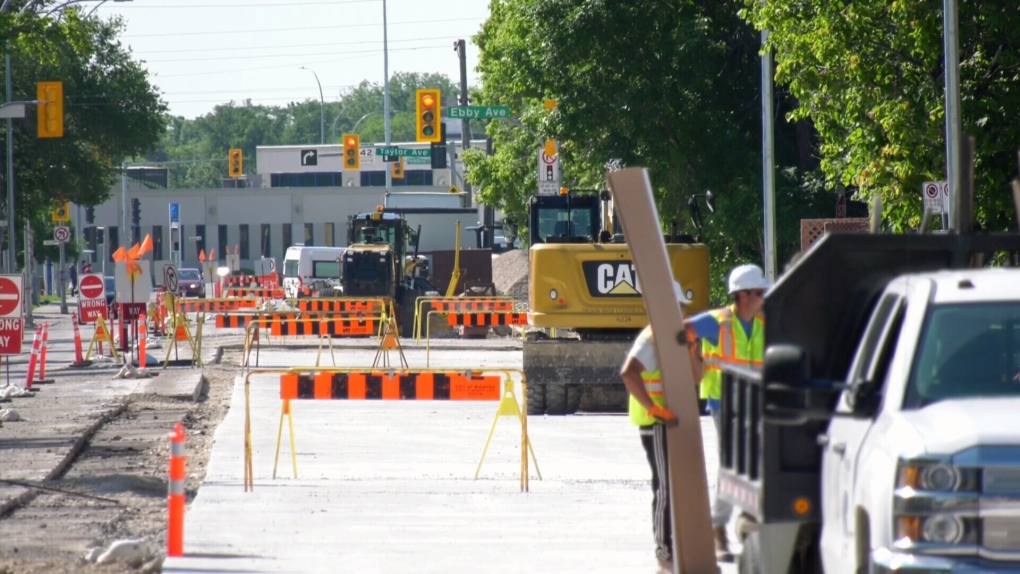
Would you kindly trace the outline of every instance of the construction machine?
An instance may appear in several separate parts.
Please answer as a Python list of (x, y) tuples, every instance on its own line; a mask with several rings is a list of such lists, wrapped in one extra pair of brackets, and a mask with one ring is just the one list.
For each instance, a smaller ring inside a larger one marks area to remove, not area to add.
[[(343, 256), (340, 283), (344, 297), (383, 297), (392, 299), (396, 307), (396, 316), (401, 333), (410, 333), (413, 328), (415, 302), (418, 296), (439, 293), (428, 281), (428, 261), (417, 254), (420, 225), (416, 233), (410, 229), (405, 218), (401, 214), (386, 212), (380, 207), (377, 211), (356, 214), (348, 218), (347, 227), (348, 247)], [(413, 254), (407, 255), (412, 241), (414, 246)]]
[[(526, 376), (529, 414), (568, 415), (581, 409), (616, 412), (626, 410), (627, 394), (617, 374), (636, 335), (649, 323), (638, 279), (624, 235), (615, 232), (612, 201), (607, 191), (561, 189), (558, 195), (534, 195), (529, 202), (529, 332), (523, 345), (523, 369)], [(675, 221), (670, 234), (665, 234), (667, 252), (674, 277), (680, 282), (691, 301), (687, 312), (696, 314), (709, 306), (709, 249), (700, 242), (700, 210), (693, 197), (689, 204), (699, 237), (677, 234)], [(712, 207), (710, 193), (706, 199)]]

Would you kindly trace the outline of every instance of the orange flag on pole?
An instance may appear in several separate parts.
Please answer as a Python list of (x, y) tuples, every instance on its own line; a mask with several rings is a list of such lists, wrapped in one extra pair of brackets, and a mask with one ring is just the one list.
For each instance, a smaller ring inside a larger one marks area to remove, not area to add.
[(144, 239), (140, 247), (139, 251), (139, 255), (143, 255), (147, 253), (152, 250), (153, 246), (152, 242), (151, 235), (147, 234)]
[(201, 262), (205, 262), (206, 260), (204, 249), (202, 249), (201, 251), (200, 249), (199, 260)]
[(215, 255), (216, 251), (214, 247), (210, 252), (208, 257), (209, 261), (215, 261), (216, 259)]
[(121, 262), (125, 261), (127, 257), (127, 253), (123, 246), (121, 246), (111, 256), (113, 260), (117, 262)]

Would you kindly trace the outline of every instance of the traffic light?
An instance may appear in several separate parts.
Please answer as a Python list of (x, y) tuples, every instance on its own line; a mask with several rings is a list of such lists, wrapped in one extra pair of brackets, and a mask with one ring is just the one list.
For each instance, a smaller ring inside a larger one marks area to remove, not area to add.
[(228, 174), (230, 178), (239, 178), (243, 176), (243, 150), (239, 148), (231, 148), (228, 155)]
[(440, 89), (417, 89), (416, 94), (416, 141), (437, 143), (441, 141), (440, 96)]
[(343, 166), (344, 170), (360, 170), (360, 136), (353, 134), (345, 134), (343, 137), (343, 154), (344, 159)]
[(391, 177), (394, 179), (404, 179), (405, 175), (405, 171), (404, 158), (400, 157), (398, 162), (391, 163)]
[(58, 201), (54, 206), (51, 212), (52, 221), (57, 222), (66, 222), (70, 221), (70, 206), (69, 202), (63, 201)]
[(38, 105), (37, 112), (38, 121), (37, 126), (37, 134), (39, 138), (58, 138), (64, 136), (63, 115), (63, 97), (62, 82), (54, 81), (50, 82), (37, 82), (37, 99), (42, 102)]
[(140, 225), (140, 199), (136, 198), (131, 198), (131, 210), (132, 224), (136, 226)]
[(85, 207), (85, 219), (86, 225), (94, 225), (95, 219), (94, 207)]

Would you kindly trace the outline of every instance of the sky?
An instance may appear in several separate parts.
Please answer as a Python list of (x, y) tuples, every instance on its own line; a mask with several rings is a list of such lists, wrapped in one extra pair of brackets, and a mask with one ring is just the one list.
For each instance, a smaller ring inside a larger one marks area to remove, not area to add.
[[(216, 105), (232, 101), (281, 106), (293, 101), (320, 100), (318, 77), (324, 102), (332, 102), (364, 80), (381, 85), (384, 79), (383, 18), (385, 1), (390, 76), (397, 72), (441, 73), (459, 82), (459, 59), (452, 45), (459, 38), (467, 41), (468, 85), (478, 85), (477, 48), (471, 41), (490, 12), (486, 0), (110, 0), (97, 7), (95, 15), (123, 15), (126, 26), (121, 38), (151, 75), (150, 81), (159, 88), (173, 115), (193, 118), (210, 113)], [(100, 2), (81, 2), (86, 11)]]

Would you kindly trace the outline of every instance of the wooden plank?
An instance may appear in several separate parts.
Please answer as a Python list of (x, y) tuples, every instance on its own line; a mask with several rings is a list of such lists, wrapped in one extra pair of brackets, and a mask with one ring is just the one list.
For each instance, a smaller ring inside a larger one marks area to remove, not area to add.
[(692, 374), (689, 353), (679, 347), (684, 340), (683, 317), (672, 286), (673, 279), (647, 169), (629, 168), (607, 174), (608, 185), (616, 208), (621, 218), (627, 240), (642, 288), (642, 293), (649, 315), (664, 385), (665, 405), (677, 415), (680, 424), (667, 427), (667, 448), (669, 467), (673, 539), (673, 574), (713, 574), (719, 571), (715, 556), (704, 452), (701, 432), (695, 381)]

